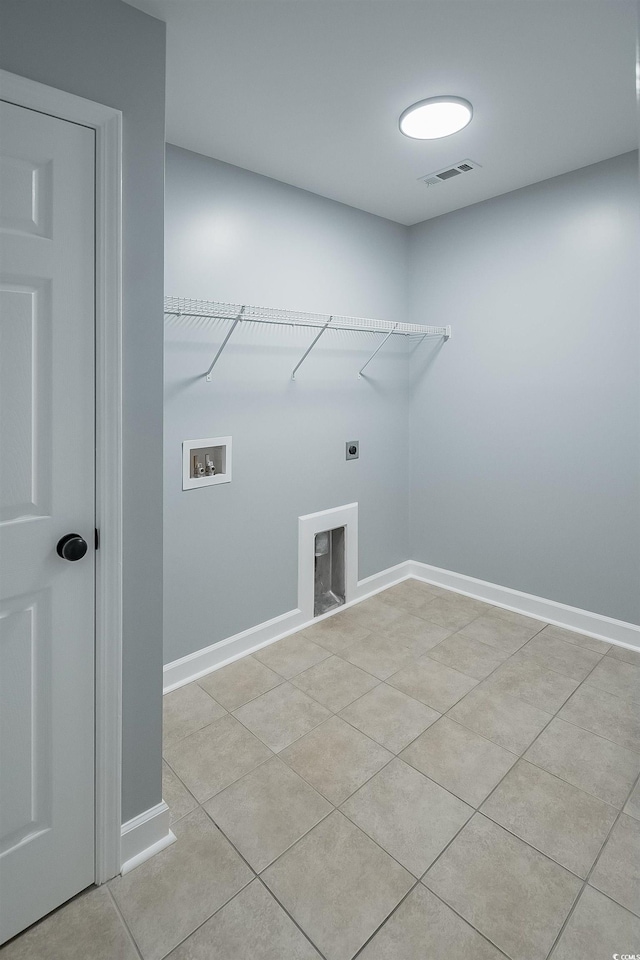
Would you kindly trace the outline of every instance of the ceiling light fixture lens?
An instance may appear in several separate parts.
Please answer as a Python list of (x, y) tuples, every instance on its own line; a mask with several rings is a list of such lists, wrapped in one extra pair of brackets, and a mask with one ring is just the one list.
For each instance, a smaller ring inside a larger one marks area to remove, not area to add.
[(464, 99), (456, 97), (434, 97), (417, 102), (406, 109), (401, 115), (399, 121), (399, 127), (401, 132), (408, 137), (421, 140), (429, 140), (445, 137), (455, 133), (466, 127), (473, 117), (473, 109), (471, 103)]

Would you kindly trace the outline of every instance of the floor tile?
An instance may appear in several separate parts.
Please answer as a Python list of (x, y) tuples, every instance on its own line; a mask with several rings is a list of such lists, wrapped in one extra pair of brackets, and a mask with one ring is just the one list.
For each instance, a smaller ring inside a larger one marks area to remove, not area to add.
[(520, 659), (511, 658), (495, 671), (486, 683), (486, 687), (491, 693), (504, 694), (517, 697), (544, 711), (552, 714), (556, 713), (578, 686), (578, 681), (550, 670), (531, 658), (524, 657)]
[(338, 712), (379, 684), (379, 680), (356, 666), (336, 656), (332, 656), (300, 674), (290, 682), (334, 713)]
[(612, 957), (632, 953), (632, 945), (640, 943), (640, 920), (624, 909), (588, 885), (583, 891), (577, 904), (555, 948), (550, 956), (550, 960), (608, 960)]
[(610, 646), (608, 643), (585, 635), (580, 633), (552, 625), (547, 625), (544, 629), (544, 635), (548, 637), (553, 637), (601, 653), (606, 653)]
[(640, 649), (630, 649), (616, 645), (611, 645), (607, 655), (615, 659), (623, 661), (631, 664), (640, 665)]
[(556, 717), (526, 753), (525, 759), (619, 809), (623, 806), (640, 770), (640, 756), (619, 745)]
[(539, 629), (545, 628), (546, 624), (538, 619), (521, 614), (515, 611), (509, 610), (492, 604), (489, 612), (492, 617), (496, 617), (524, 627), (529, 627), (534, 628), (537, 624)]
[(281, 758), (325, 797), (336, 805), (342, 802), (391, 759), (392, 754), (338, 717), (334, 716), (280, 753)]
[(106, 887), (102, 886), (84, 893), (48, 916), (21, 935), (0, 948), (3, 960), (94, 960), (138, 960), (138, 953)]
[(421, 702), (414, 699), (382, 682), (367, 694), (341, 711), (340, 716), (368, 736), (394, 753), (398, 753), (429, 726), (439, 718), (440, 714)]
[(225, 715), (227, 711), (196, 683), (191, 683), (164, 695), (163, 700), (163, 748), (166, 749), (182, 739)]
[(429, 621), (406, 612), (402, 612), (401, 616), (391, 624), (381, 629), (385, 637), (403, 642), (411, 651), (414, 657), (422, 656), (433, 647), (440, 643), (443, 639), (451, 634), (450, 628), (434, 624)]
[(545, 635), (544, 630), (525, 644), (519, 651), (518, 657), (531, 657), (535, 659), (545, 667), (579, 681), (584, 680), (600, 660), (603, 654), (565, 641), (552, 636)]
[(382, 634), (371, 634), (364, 639), (351, 644), (342, 655), (345, 659), (381, 680), (386, 679), (406, 664), (413, 661), (414, 655), (409, 644), (400, 639), (389, 638)]
[(252, 654), (255, 658), (280, 675), (288, 679), (326, 658), (330, 655), (328, 651), (314, 642), (299, 634), (294, 634), (261, 649)]
[(230, 714), (187, 738), (167, 751), (166, 756), (169, 763), (190, 792), (201, 802), (206, 800), (272, 756), (272, 752)]
[(160, 960), (252, 879), (253, 874), (203, 811), (198, 809), (175, 824), (176, 842), (129, 873), (110, 882), (110, 888), (145, 960)]
[(446, 901), (464, 918), (513, 960), (545, 960), (581, 887), (581, 881), (563, 868), (480, 814), (476, 814), (427, 873), (422, 883)]
[(171, 769), (167, 763), (163, 760), (162, 785), (162, 797), (169, 807), (171, 824), (196, 808), (198, 804), (196, 800), (190, 793)]
[(532, 620), (525, 624), (519, 621), (510, 620), (497, 616), (492, 612), (478, 618), (461, 630), (463, 635), (482, 642), (490, 646), (504, 656), (510, 656), (541, 630), (543, 626), (541, 622)]
[(279, 686), (234, 711), (234, 716), (273, 751), (278, 752), (311, 730), (330, 716), (331, 712), (289, 682)]
[(459, 633), (455, 633), (432, 648), (429, 652), (429, 656), (461, 672), (478, 680), (484, 679), (498, 667), (505, 660), (505, 655), (497, 655), (497, 651), (488, 645)]
[(426, 602), (423, 606), (415, 610), (419, 615), (434, 623), (452, 630), (458, 630), (489, 610), (489, 606), (480, 601), (452, 592)]
[(551, 720), (552, 714), (543, 711), (522, 700), (506, 695), (492, 692), (484, 684), (480, 684), (455, 705), (448, 713), (449, 717), (461, 723), (473, 731), (518, 755), (524, 751)]
[(367, 636), (370, 631), (345, 617), (343, 613), (339, 613), (320, 621), (300, 632), (300, 635), (310, 640), (335, 654), (342, 654), (350, 644)]
[(515, 755), (446, 717), (442, 717), (399, 755), (402, 759), (458, 797), (476, 808), (481, 803), (517, 760)]
[(640, 753), (640, 712), (633, 703), (608, 693), (585, 682), (576, 691), (566, 703), (560, 712), (559, 717), (601, 736), (611, 740), (635, 752)]
[(479, 681), (428, 657), (424, 657), (400, 670), (388, 678), (388, 683), (413, 698), (421, 701), (441, 713), (445, 712), (473, 688)]
[(629, 816), (633, 817), (636, 819), (640, 820), (640, 780), (633, 790), (624, 808), (624, 812)]
[(445, 960), (450, 957), (468, 957), (474, 960), (504, 960), (504, 955), (486, 940), (447, 906), (422, 885), (418, 885), (406, 898), (359, 955), (357, 960)]
[(256, 879), (169, 955), (168, 960), (321, 960), (320, 955), (295, 925), (260, 881)]
[(411, 613), (436, 597), (446, 595), (447, 591), (437, 586), (413, 579), (407, 579), (377, 595), (383, 602), (391, 604)]
[(328, 960), (350, 960), (409, 890), (415, 879), (339, 812), (335, 811), (267, 869), (263, 875), (264, 881), (284, 907)]
[(538, 850), (584, 879), (599, 853), (618, 813), (615, 808), (524, 760), (519, 760), (481, 807), (480, 811)]
[(211, 799), (205, 806), (206, 811), (256, 872), (260, 872), (301, 837), (333, 809), (332, 805), (277, 757), (273, 757)]
[(198, 684), (204, 689), (229, 711), (233, 710), (273, 688), (283, 682), (282, 677), (251, 656), (246, 656), (199, 679)]
[(589, 879), (589, 884), (640, 917), (640, 821), (628, 816), (623, 813), (616, 824)]
[(606, 656), (600, 661), (589, 676), (589, 684), (621, 698), (640, 703), (640, 665), (632, 664)]
[(421, 876), (474, 812), (472, 808), (397, 758), (379, 772), (340, 807), (342, 812), (417, 878)]
[(391, 605), (383, 603), (376, 595), (351, 607), (342, 614), (350, 622), (373, 633), (382, 633), (386, 627), (392, 623), (402, 615), (402, 611)]

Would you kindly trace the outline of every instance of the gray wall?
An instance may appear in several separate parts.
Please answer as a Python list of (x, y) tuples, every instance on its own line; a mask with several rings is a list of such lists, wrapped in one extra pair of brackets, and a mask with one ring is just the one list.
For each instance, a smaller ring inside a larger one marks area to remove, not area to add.
[[(360, 579), (407, 558), (408, 381), (408, 342), (389, 344), (368, 369), (371, 378), (358, 380), (356, 372), (381, 339), (377, 335), (328, 332), (292, 383), (290, 373), (315, 333), (307, 330), (282, 331), (253, 325), (237, 329), (208, 384), (202, 377), (228, 325), (183, 322), (166, 327), (165, 368), (165, 663), (297, 607), (297, 517), (357, 500), (360, 505)], [(406, 315), (406, 228), (318, 196), (169, 145), (167, 152), (166, 213), (166, 290), (169, 295), (402, 320)], [(232, 483), (182, 492), (181, 444), (184, 439), (232, 434), (234, 455)], [(349, 438), (361, 440), (361, 460), (346, 463), (343, 446)]]
[(413, 321), (452, 323), (455, 336), (426, 362), (423, 356), (413, 367), (411, 434), (411, 556), (415, 559), (623, 620), (640, 623), (640, 431), (638, 293), (638, 154), (630, 153), (450, 214), (410, 228), (410, 277), (411, 311)]
[(123, 820), (128, 820), (161, 800), (162, 541), (162, 374), (163, 208), (165, 24), (117, 0), (2, 0), (0, 11), (0, 68), (121, 110), (124, 118), (123, 220), (124, 410), (124, 579)]

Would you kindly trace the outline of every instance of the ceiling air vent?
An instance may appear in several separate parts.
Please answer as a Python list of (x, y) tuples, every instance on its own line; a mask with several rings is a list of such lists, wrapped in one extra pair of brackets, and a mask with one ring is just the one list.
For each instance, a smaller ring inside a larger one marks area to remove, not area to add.
[(428, 186), (434, 186), (453, 178), (470, 172), (481, 167), (479, 164), (469, 159), (466, 159), (454, 165), (419, 178), (419, 180)]

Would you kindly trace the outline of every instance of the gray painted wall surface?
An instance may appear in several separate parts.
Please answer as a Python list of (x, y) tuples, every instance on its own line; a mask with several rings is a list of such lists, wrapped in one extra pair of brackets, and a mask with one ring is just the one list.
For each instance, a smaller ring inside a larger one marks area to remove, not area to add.
[(129, 820), (161, 800), (162, 566), (162, 381), (163, 203), (165, 24), (117, 0), (3, 0), (0, 9), (0, 64), (1, 68), (123, 111), (123, 329), (124, 555), (123, 776), (123, 821)]
[(640, 432), (638, 292), (638, 158), (632, 152), (410, 228), (410, 285), (412, 321), (452, 323), (453, 340), (431, 354), (433, 362), (414, 364), (411, 427), (411, 557), (425, 562), (623, 620), (640, 623)]
[[(208, 384), (202, 376), (229, 325), (182, 322), (167, 326), (165, 360), (165, 663), (293, 609), (297, 604), (297, 516), (358, 500), (360, 505), (360, 579), (407, 558), (408, 342), (389, 344), (368, 368), (369, 379), (357, 380), (357, 370), (381, 339), (375, 335), (328, 331), (292, 383), (290, 373), (316, 332), (297, 328), (291, 332), (249, 325), (237, 329)], [(166, 215), (166, 292), (170, 295), (401, 320), (406, 316), (406, 228), (235, 167), (171, 146), (167, 148)], [(181, 444), (184, 439), (233, 435), (233, 482), (182, 492)], [(346, 463), (344, 445), (350, 439), (361, 440), (361, 459)]]

